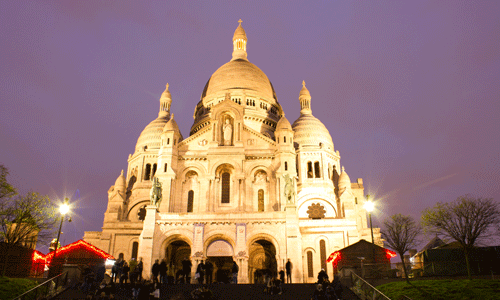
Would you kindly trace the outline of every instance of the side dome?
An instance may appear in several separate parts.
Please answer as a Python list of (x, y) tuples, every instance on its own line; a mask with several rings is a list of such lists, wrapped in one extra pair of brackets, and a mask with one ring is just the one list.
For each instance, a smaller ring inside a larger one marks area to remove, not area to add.
[(346, 168), (342, 167), (342, 172), (339, 177), (338, 180), (338, 185), (340, 190), (342, 191), (346, 189), (350, 188), (351, 184), (350, 178), (349, 177), (345, 171), (345, 169)]
[(321, 121), (312, 115), (311, 102), (311, 96), (309, 91), (305, 85), (305, 80), (302, 83), (302, 88), (299, 93), (299, 102), (301, 107), (300, 116), (293, 124), (292, 127), (294, 131), (294, 141), (300, 146), (317, 146), (324, 145), (328, 150), (334, 151), (334, 144), (328, 130)]
[(254, 91), (259, 96), (269, 101), (274, 100), (274, 103), (276, 103), (275, 91), (270, 81), (264, 72), (255, 65), (244, 59), (236, 59), (228, 62), (215, 71), (207, 82), (201, 97), (202, 101), (207, 96), (210, 98), (219, 94), (224, 94), (232, 90), (247, 90)]
[(311, 114), (303, 114), (293, 123), (292, 128), (294, 131), (294, 142), (302, 146), (318, 146), (322, 143), (330, 147), (332, 152), (334, 149), (334, 145), (330, 134), (328, 130), (320, 120), (315, 117)]
[(292, 130), (292, 127), (290, 123), (287, 119), (284, 114), (283, 115), (278, 122), (276, 126), (276, 130)]
[(161, 141), (161, 136), (164, 127), (170, 119), (165, 116), (163, 117), (159, 117), (148, 124), (142, 132), (138, 138), (135, 151), (137, 152), (141, 151), (147, 147), (146, 149), (160, 149)]
[(124, 191), (126, 186), (126, 180), (124, 176), (124, 170), (122, 170), (121, 173), (116, 180), (114, 185), (115, 189), (120, 191)]

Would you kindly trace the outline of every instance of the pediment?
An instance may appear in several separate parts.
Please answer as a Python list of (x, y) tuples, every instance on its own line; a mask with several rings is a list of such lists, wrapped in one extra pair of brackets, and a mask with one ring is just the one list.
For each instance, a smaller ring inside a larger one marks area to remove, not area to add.
[(276, 146), (276, 142), (271, 138), (246, 126), (244, 124), (243, 129), (243, 137), (245, 140), (244, 142), (245, 146), (269, 145)]

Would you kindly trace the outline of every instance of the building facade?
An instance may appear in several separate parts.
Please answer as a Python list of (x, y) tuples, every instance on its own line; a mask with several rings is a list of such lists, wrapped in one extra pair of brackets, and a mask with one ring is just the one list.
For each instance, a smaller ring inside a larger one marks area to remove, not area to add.
[[(323, 268), (332, 276), (334, 271), (325, 263), (329, 254), (362, 239), (370, 240), (370, 233), (364, 208), (363, 183), (360, 179), (353, 183), (341, 165), (339, 151), (335, 151), (331, 136), (322, 122), (313, 116), (310, 93), (303, 82), (299, 93), (300, 117), (292, 124), (287, 120), (270, 81), (264, 73), (247, 59), (247, 36), (240, 23), (234, 34), (232, 59), (214, 72), (204, 87), (200, 100), (194, 110), (194, 121), (187, 139), (182, 136), (170, 107), (175, 100), (170, 93), (168, 84), (161, 97), (158, 117), (148, 124), (139, 136), (134, 153), (129, 155), (127, 173), (122, 172), (108, 192), (108, 206), (104, 216), (104, 223), (101, 232), (85, 232), (84, 240), (115, 256), (126, 259), (142, 257), (146, 274), (156, 259), (164, 259), (176, 269), (180, 268), (182, 259), (189, 258), (193, 263), (193, 273), (200, 260), (213, 261), (217, 276), (223, 276), (229, 269), (233, 260), (239, 264), (239, 283), (255, 282), (260, 270), (268, 269), (274, 272), (284, 269), (287, 259), (291, 260), (293, 282), (314, 282), (319, 271)], [(375, 229), (376, 242), (381, 245), (379, 229)]]

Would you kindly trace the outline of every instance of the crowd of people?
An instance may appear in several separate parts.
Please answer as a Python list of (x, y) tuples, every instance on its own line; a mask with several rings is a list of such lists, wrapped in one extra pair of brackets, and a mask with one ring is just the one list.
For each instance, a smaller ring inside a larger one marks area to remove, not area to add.
[[(110, 281), (105, 279), (105, 270), (104, 266), (94, 269), (86, 267), (82, 274), (84, 279), (80, 289), (88, 295), (87, 299), (114, 299), (117, 294), (128, 295), (135, 300), (152, 300), (160, 298), (160, 289), (162, 285), (166, 285), (186, 283), (191, 283), (191, 274), (192, 264), (189, 259), (184, 259), (181, 263), (182, 267), (178, 270), (164, 259), (162, 261), (156, 260), (151, 269), (151, 278), (147, 282), (143, 277), (143, 263), (141, 258), (138, 262), (133, 259), (129, 262), (119, 259), (113, 264)], [(265, 283), (264, 293), (271, 295), (282, 295), (285, 282), (292, 284), (292, 266), (289, 259), (284, 268), (277, 273), (269, 270), (258, 270), (254, 275), (255, 283)], [(326, 272), (323, 268), (318, 274), (316, 288), (310, 300), (338, 300), (342, 292), (342, 287), (336, 275), (331, 283)], [(191, 292), (191, 299), (213, 299), (212, 293), (206, 285), (213, 283), (214, 266), (211, 262), (202, 260), (197, 266), (194, 278), (201, 286)], [(233, 260), (229, 278), (231, 283), (238, 284), (239, 265)]]
[(323, 268), (318, 274), (317, 278), (318, 280), (316, 284), (316, 288), (311, 299), (312, 300), (336, 300), (341, 299), (342, 290), (342, 286), (338, 276), (335, 276), (332, 282), (329, 281), (329, 277)]

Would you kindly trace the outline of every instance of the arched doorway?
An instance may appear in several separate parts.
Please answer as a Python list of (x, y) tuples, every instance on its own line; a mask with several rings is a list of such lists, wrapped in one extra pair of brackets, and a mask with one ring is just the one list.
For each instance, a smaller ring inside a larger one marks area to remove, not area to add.
[(250, 283), (263, 283), (263, 275), (267, 273), (272, 276), (277, 275), (278, 269), (277, 271), (276, 250), (274, 244), (264, 239), (260, 239), (253, 242), (250, 246), (249, 250), (248, 273), (249, 271), (248, 278), (250, 279)]
[(212, 242), (208, 246), (206, 251), (207, 261), (210, 261), (214, 267), (214, 281), (221, 283), (229, 283), (231, 278), (231, 271), (233, 263), (233, 257), (234, 253), (231, 244), (224, 240), (220, 239)]
[(176, 240), (170, 243), (169, 243), (165, 250), (165, 258), (169, 268), (173, 267), (176, 280), (178, 277), (177, 275), (180, 270), (182, 270), (182, 261), (185, 259), (190, 259), (191, 251), (191, 247), (187, 242), (180, 240)]

